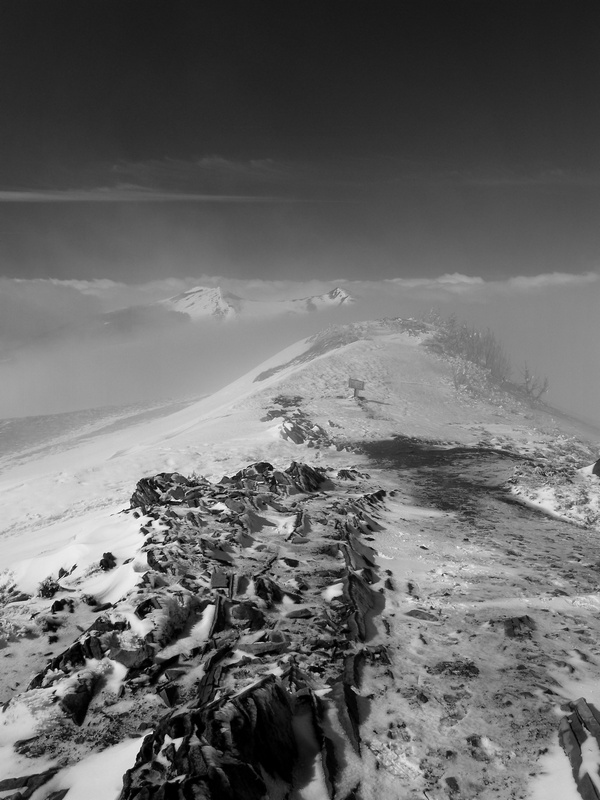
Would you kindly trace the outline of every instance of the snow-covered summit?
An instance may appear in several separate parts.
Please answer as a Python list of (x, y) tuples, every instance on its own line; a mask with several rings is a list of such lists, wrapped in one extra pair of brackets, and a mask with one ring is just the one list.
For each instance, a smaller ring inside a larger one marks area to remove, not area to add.
[(186, 314), (194, 320), (207, 318), (230, 319), (237, 315), (240, 305), (240, 299), (234, 295), (222, 291), (220, 287), (207, 287), (197, 286), (160, 302), (161, 305), (165, 306), (170, 310)]
[(350, 294), (340, 287), (336, 287), (325, 294), (288, 301), (290, 305), (293, 305), (293, 309), (310, 311), (330, 307), (340, 306), (344, 304), (348, 305), (356, 301)]
[(239, 297), (218, 287), (209, 287), (197, 286), (159, 302), (159, 304), (173, 311), (188, 315), (193, 320), (204, 320), (208, 319), (229, 320), (239, 317), (257, 319), (274, 317), (289, 314), (303, 314), (350, 305), (355, 302), (354, 298), (342, 288), (337, 287), (326, 293), (309, 297), (275, 300), (252, 300)]

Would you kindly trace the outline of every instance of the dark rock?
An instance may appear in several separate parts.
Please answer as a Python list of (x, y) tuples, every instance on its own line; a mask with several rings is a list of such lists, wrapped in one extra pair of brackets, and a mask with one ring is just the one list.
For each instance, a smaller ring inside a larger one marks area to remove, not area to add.
[(596, 743), (600, 743), (600, 713), (594, 706), (587, 703), (583, 697), (570, 704), (574, 711), (569, 715), (561, 720), (559, 728), (559, 741), (570, 761), (573, 775), (579, 794), (586, 800), (597, 800), (598, 795), (596, 791), (594, 782), (586, 771), (582, 770), (583, 760), (581, 749), (582, 745), (590, 735), (595, 739)]
[(509, 618), (504, 620), (504, 627), (506, 636), (510, 638), (520, 638), (531, 637), (532, 631), (536, 630), (536, 625), (534, 620), (526, 614), (525, 616)]
[(100, 568), (105, 571), (115, 568), (117, 564), (116, 559), (111, 552), (105, 552), (100, 562)]
[(179, 698), (179, 694), (178, 689), (176, 685), (171, 684), (163, 687), (159, 689), (157, 693), (168, 707), (172, 707), (176, 706)]
[(249, 653), (253, 655), (260, 656), (272, 653), (281, 653), (289, 649), (290, 643), (286, 641), (282, 642), (261, 642), (245, 644), (246, 643), (239, 643), (237, 647), (243, 652)]
[(298, 445), (306, 441), (307, 437), (305, 432), (301, 426), (289, 420), (287, 420), (282, 423), (281, 434), (282, 438), (287, 439)]
[(87, 594), (83, 594), (82, 596), (81, 594), (81, 600), (86, 604), (91, 606), (95, 606), (97, 605), (97, 601), (95, 597), (91, 595)]
[(142, 669), (151, 665), (153, 661), (154, 651), (147, 643), (143, 643), (139, 648), (131, 650), (120, 647), (114, 647), (110, 649), (108, 654), (110, 658), (120, 663), (130, 670), (137, 670)]
[(216, 569), (212, 571), (211, 580), (211, 588), (217, 589), (222, 588), (226, 589), (229, 588), (229, 575), (222, 570)]
[(210, 653), (204, 663), (204, 674), (197, 685), (197, 702), (202, 705), (210, 703), (219, 687), (219, 682), (222, 670), (220, 662), (231, 653), (231, 647), (227, 644)]
[(222, 548), (211, 546), (207, 543), (203, 543), (203, 553), (207, 558), (211, 558), (221, 563), (232, 565), (234, 560), (231, 554), (222, 549)]
[(598, 459), (594, 464), (592, 470), (592, 474), (596, 475), (596, 476), (600, 477), (600, 459)]
[(366, 659), (366, 655), (364, 650), (362, 650), (357, 653), (354, 653), (347, 656), (344, 661), (343, 678), (344, 683), (352, 687), (360, 688), (362, 679), (362, 675)]
[(31, 599), (31, 595), (23, 592), (16, 591), (11, 594), (7, 602), (12, 603), (22, 602)]
[(294, 610), (287, 612), (285, 616), (290, 619), (307, 619), (313, 617), (314, 613), (310, 609), (306, 608), (301, 608), (303, 609)]
[(269, 608), (275, 603), (281, 602), (286, 593), (298, 602), (300, 597), (284, 591), (272, 580), (263, 576), (259, 576), (255, 580), (254, 590), (257, 596), (264, 600)]
[(129, 623), (123, 620), (115, 621), (110, 620), (108, 617), (100, 617), (93, 622), (88, 629), (88, 632), (96, 631), (101, 634), (109, 632), (123, 632), (129, 628)]
[(186, 492), (182, 486), (177, 486), (173, 487), (170, 487), (166, 492), (163, 497), (166, 502), (171, 502), (180, 503), (185, 500)]
[(406, 617), (407, 616), (427, 621), (431, 621), (438, 622), (439, 618), (432, 614), (419, 609), (413, 609), (405, 613)]
[(130, 499), (130, 508), (133, 509), (138, 507), (142, 508), (159, 504), (161, 495), (157, 489), (154, 479), (150, 478), (144, 478), (137, 482), (136, 488)]
[(160, 572), (166, 572), (165, 568), (158, 559), (153, 549), (148, 549), (146, 552), (146, 557), (148, 565), (151, 569)]
[(82, 642), (82, 646), (87, 657), (93, 659), (102, 659), (104, 654), (98, 636), (89, 636)]
[(137, 606), (135, 610), (135, 614), (139, 619), (143, 619), (155, 610), (161, 607), (160, 603), (156, 597), (149, 597)]
[(370, 505), (377, 505), (382, 503), (386, 495), (386, 491), (382, 489), (375, 492), (363, 496), (364, 501)]
[(85, 718), (90, 703), (93, 696), (95, 687), (98, 681), (97, 677), (90, 673), (79, 676), (77, 685), (75, 689), (64, 695), (60, 701), (60, 705), (63, 709), (76, 725), (81, 726)]
[(385, 645), (379, 645), (374, 647), (364, 647), (363, 654), (365, 659), (372, 663), (378, 663), (388, 665), (392, 663), (387, 649)]
[(82, 646), (80, 642), (76, 642), (67, 649), (67, 650), (50, 660), (46, 668), (34, 676), (26, 689), (39, 688), (48, 670), (55, 670), (59, 669), (67, 673), (72, 668), (84, 665), (86, 656)]
[(8, 791), (14, 789), (27, 789), (25, 794), (20, 793), (17, 795), (13, 795), (13, 797), (19, 797), (28, 798), (38, 788), (48, 782), (58, 772), (58, 768), (52, 768), (42, 773), (38, 773), (20, 777), (0, 779), (0, 791)]
[(107, 602), (102, 604), (97, 605), (92, 609), (94, 613), (100, 613), (113, 607), (113, 603)]
[(350, 572), (344, 582), (344, 595), (354, 609), (352, 615), (356, 628), (356, 635), (360, 641), (367, 641), (375, 632), (372, 620), (373, 616), (381, 611), (385, 603), (383, 596), (373, 591), (366, 582), (357, 574)]
[(443, 675), (467, 678), (474, 678), (478, 676), (480, 671), (476, 665), (469, 661), (458, 660), (456, 661), (443, 661), (438, 663), (431, 667), (426, 667), (427, 672), (434, 675)]
[(348, 469), (340, 469), (337, 474), (338, 479), (343, 480), (356, 481), (358, 473), (354, 470)]
[(229, 602), (227, 605), (227, 611), (229, 618), (230, 624), (247, 626), (249, 629), (254, 631), (262, 628), (265, 622), (265, 618), (263, 612), (251, 602)]
[(312, 493), (320, 491), (323, 487), (323, 484), (330, 483), (324, 475), (306, 464), (300, 463), (293, 461), (290, 466), (285, 471), (290, 477), (297, 488), (304, 493)]
[(330, 693), (331, 701), (336, 709), (337, 715), (347, 737), (356, 753), (360, 754), (361, 746), (360, 727), (360, 714), (357, 695), (353, 689), (352, 685), (344, 681), (340, 681), (332, 686)]

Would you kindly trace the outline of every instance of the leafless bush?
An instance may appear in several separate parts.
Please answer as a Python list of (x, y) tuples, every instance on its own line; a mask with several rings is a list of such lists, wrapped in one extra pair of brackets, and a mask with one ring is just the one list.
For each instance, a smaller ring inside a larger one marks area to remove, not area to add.
[(529, 369), (527, 363), (525, 363), (521, 374), (521, 382), (519, 387), (526, 395), (530, 399), (538, 402), (548, 390), (549, 386), (549, 382), (547, 377), (541, 377), (533, 375)]
[(492, 385), (490, 381), (489, 374), (486, 370), (479, 366), (462, 358), (454, 357), (452, 360), (452, 369), (453, 383), (455, 388), (460, 391), (466, 391), (473, 396), (478, 397), (489, 397), (492, 389)]
[(38, 596), (45, 598), (50, 598), (54, 596), (56, 592), (60, 590), (60, 586), (56, 580), (50, 576), (48, 576), (38, 584)]
[(510, 362), (503, 348), (489, 328), (484, 331), (480, 331), (464, 322), (459, 322), (455, 314), (443, 319), (437, 312), (432, 312), (428, 319), (433, 325), (435, 329), (432, 346), (443, 353), (463, 359), (488, 371), (490, 377), (493, 382), (501, 385), (509, 380), (511, 372)]
[(468, 390), (473, 394), (482, 395), (496, 387), (500, 387), (523, 397), (531, 403), (539, 402), (550, 386), (548, 378), (533, 375), (525, 363), (517, 382), (510, 381), (511, 367), (503, 348), (489, 328), (483, 331), (458, 320), (454, 314), (444, 318), (438, 310), (432, 310), (425, 319), (433, 333), (429, 344), (430, 348), (452, 359), (453, 380), (455, 388)]

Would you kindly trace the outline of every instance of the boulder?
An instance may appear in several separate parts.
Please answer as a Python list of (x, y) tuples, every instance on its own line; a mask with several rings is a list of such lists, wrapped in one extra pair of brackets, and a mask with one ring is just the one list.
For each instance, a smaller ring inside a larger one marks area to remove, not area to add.
[(84, 672), (78, 676), (76, 685), (61, 698), (60, 702), (60, 706), (76, 725), (81, 726), (84, 720), (96, 686), (98, 682), (98, 678), (93, 672)]
[(312, 493), (320, 491), (324, 483), (328, 483), (328, 481), (322, 473), (305, 464), (293, 461), (290, 466), (284, 472), (290, 476), (295, 486), (303, 493)]
[(115, 568), (117, 564), (115, 556), (110, 552), (104, 552), (101, 560), (99, 565), (102, 570), (107, 571)]

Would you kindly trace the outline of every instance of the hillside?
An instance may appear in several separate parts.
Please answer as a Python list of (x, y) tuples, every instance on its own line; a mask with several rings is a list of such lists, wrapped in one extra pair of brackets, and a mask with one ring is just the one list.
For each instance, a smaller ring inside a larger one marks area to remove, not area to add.
[[(600, 669), (596, 538), (599, 481), (588, 467), (598, 458), (598, 441), (589, 441), (581, 426), (498, 390), (491, 398), (455, 388), (452, 363), (424, 347), (431, 330), (415, 320), (385, 320), (330, 328), (283, 351), (219, 392), (166, 416), (95, 430), (35, 452), (5, 456), (0, 477), (0, 562), (2, 567), (0, 714), (0, 793), (36, 800), (141, 798), (393, 798), (578, 798), (575, 776), (583, 788), (595, 785)], [(357, 398), (348, 385), (349, 378), (365, 381)]]

